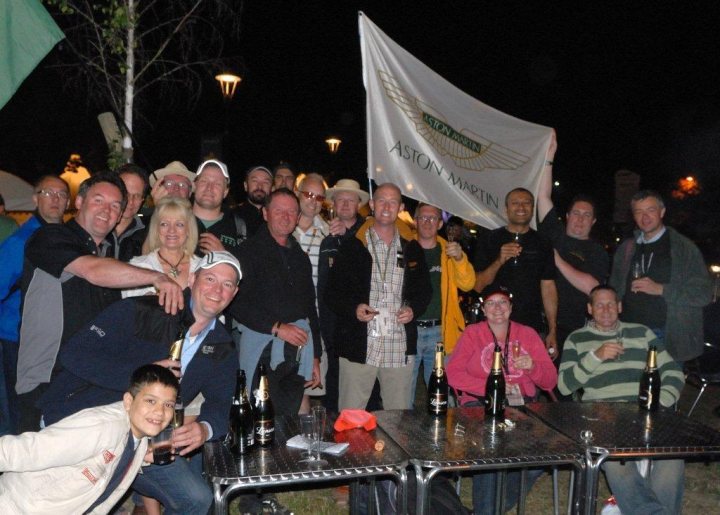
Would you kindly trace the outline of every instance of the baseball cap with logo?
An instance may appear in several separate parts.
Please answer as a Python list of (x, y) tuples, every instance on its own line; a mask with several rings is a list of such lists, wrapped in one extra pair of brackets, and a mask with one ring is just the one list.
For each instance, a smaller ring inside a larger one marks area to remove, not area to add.
[(210, 251), (202, 259), (199, 265), (199, 268), (204, 269), (210, 269), (220, 264), (227, 264), (231, 266), (236, 270), (238, 277), (237, 282), (239, 283), (242, 278), (242, 273), (239, 261), (228, 251)]

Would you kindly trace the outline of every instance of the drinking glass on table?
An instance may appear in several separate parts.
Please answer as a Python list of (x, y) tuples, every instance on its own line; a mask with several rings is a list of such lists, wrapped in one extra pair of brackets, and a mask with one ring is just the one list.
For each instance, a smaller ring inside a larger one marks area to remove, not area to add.
[(312, 461), (313, 466), (317, 468), (328, 465), (327, 461), (321, 458), (321, 451), (320, 446), (325, 430), (327, 415), (325, 407), (321, 406), (315, 406), (312, 408), (313, 422), (313, 431), (314, 449), (316, 452), (316, 459)]
[(172, 423), (151, 439), (153, 454), (153, 462), (157, 465), (166, 465), (171, 463), (173, 454), (172, 445), (173, 430)]
[(300, 462), (313, 461), (314, 457), (312, 451), (312, 445), (314, 442), (314, 436), (313, 432), (314, 424), (314, 416), (311, 414), (304, 414), (299, 416), (300, 420), (300, 434), (308, 445), (308, 449), (302, 452), (303, 460)]

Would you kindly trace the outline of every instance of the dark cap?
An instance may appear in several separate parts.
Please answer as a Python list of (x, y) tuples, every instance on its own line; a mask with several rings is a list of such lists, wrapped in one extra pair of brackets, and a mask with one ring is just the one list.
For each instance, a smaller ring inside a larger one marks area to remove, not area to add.
[(506, 297), (512, 303), (513, 296), (509, 289), (503, 286), (499, 285), (490, 285), (483, 293), (480, 299), (483, 303), (487, 299), (494, 295), (502, 295)]

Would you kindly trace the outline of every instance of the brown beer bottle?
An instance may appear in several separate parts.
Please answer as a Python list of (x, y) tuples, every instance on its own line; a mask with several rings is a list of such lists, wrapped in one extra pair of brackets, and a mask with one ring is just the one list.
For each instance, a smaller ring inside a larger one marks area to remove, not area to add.
[(435, 352), (435, 361), (433, 370), (428, 383), (428, 413), (435, 415), (443, 415), (447, 413), (448, 405), (448, 383), (444, 368), (444, 348), (442, 342), (437, 342)]
[(486, 381), (485, 400), (485, 414), (493, 418), (500, 419), (504, 418), (504, 411), (506, 396), (505, 390), (506, 390), (505, 380), (502, 368), (502, 351), (497, 343), (494, 349), (492, 368)]
[(260, 364), (259, 369), (260, 379), (255, 401), (255, 424), (254, 426), (255, 440), (260, 446), (265, 447), (272, 445), (274, 438), (275, 427), (274, 422), (274, 410), (269, 390), (268, 381), (264, 365)]
[(648, 350), (646, 366), (641, 377), (638, 398), (639, 405), (642, 410), (653, 411), (657, 411), (659, 404), (661, 381), (659, 372), (657, 368), (657, 350), (655, 346), (651, 345)]

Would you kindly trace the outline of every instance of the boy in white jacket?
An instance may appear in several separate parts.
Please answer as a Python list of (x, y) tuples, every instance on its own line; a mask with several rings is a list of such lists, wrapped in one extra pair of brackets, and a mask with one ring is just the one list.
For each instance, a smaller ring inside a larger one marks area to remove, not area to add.
[(133, 372), (128, 389), (121, 402), (80, 411), (38, 432), (27, 432), (17, 436), (0, 437), (0, 509), (0, 513), (57, 514), (108, 513), (130, 486), (143, 462), (152, 462), (152, 451), (148, 449), (148, 437), (156, 435), (171, 422), (179, 386), (176, 378), (171, 371), (158, 365), (143, 365)]

